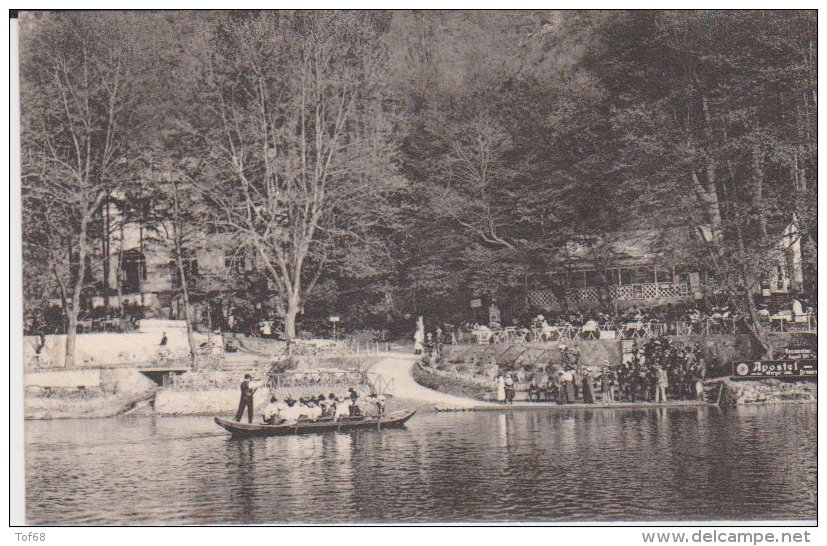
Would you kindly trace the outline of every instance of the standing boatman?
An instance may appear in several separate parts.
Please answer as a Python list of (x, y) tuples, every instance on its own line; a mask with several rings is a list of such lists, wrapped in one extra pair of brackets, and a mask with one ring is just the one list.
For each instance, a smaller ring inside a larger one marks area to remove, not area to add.
[(247, 409), (248, 419), (248, 423), (252, 423), (253, 415), (253, 399), (255, 391), (261, 386), (258, 382), (255, 382), (250, 374), (245, 374), (244, 379), (240, 386), (241, 395), (237, 412), (234, 420), (239, 423), (243, 416), (245, 408)]

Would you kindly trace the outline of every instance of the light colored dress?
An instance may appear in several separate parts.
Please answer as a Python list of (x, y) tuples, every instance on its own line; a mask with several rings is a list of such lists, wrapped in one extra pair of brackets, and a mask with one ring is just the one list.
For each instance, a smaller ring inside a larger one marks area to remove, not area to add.
[(424, 349), (423, 343), (425, 338), (424, 331), (420, 330), (416, 330), (414, 337), (414, 350), (416, 354), (421, 353)]
[(497, 386), (496, 397), (497, 401), (501, 402), (505, 401), (505, 380), (503, 376), (497, 377)]

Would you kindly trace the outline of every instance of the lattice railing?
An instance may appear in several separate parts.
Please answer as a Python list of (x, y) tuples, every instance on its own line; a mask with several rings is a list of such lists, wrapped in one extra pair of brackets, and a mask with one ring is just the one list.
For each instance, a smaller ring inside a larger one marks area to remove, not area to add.
[(559, 303), (553, 291), (548, 289), (536, 290), (529, 291), (527, 295), (529, 304), (533, 307), (544, 309), (548, 309), (558, 307)]
[(635, 299), (635, 294), (634, 289), (632, 285), (622, 285), (620, 286), (614, 286), (610, 287), (610, 294), (613, 299), (620, 300), (628, 300)]
[[(664, 298), (686, 297), (691, 294), (688, 283), (645, 283), (643, 284), (635, 284), (615, 286), (610, 286), (608, 290), (610, 298), (617, 301), (640, 300), (653, 300)], [(567, 298), (570, 305), (587, 304), (599, 304), (601, 300), (601, 289), (596, 287), (583, 288), (570, 290)]]

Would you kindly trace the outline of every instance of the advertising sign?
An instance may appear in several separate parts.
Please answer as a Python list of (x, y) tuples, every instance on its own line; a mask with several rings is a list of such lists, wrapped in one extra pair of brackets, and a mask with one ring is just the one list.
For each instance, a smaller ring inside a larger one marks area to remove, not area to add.
[(817, 359), (798, 359), (770, 360), (747, 362), (739, 362), (733, 363), (733, 375), (737, 378), (787, 378), (800, 377), (804, 378), (817, 377)]
[(470, 300), (470, 307), (473, 308), (480, 308), (482, 305), (482, 300), (480, 299), (474, 299)]
[(784, 359), (789, 360), (816, 359), (816, 352), (813, 347), (805, 346), (791, 346), (783, 348), (784, 355)]

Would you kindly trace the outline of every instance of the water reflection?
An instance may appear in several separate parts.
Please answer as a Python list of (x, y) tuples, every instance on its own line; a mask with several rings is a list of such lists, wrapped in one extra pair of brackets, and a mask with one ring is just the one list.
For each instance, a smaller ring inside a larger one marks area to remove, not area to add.
[(404, 430), (362, 431), (278, 438), (232, 439), (206, 418), (128, 418), (87, 421), (26, 422), (27, 515), (31, 523), (99, 524), (438, 521), (553, 521), (699, 519), (814, 519), (816, 502), (816, 405), (718, 411), (714, 408), (574, 411), (515, 411), (417, 415)]

